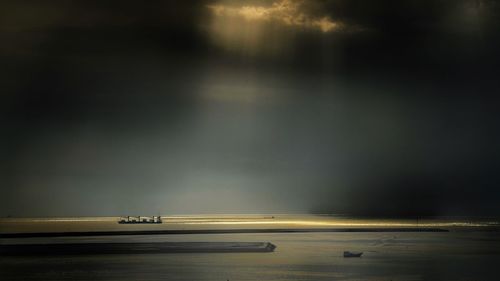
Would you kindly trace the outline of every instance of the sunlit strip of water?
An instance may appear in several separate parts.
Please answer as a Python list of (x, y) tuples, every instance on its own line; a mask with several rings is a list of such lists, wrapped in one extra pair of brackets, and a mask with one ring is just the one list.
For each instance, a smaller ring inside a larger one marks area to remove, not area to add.
[[(425, 219), (421, 220), (399, 219), (368, 219), (328, 216), (300, 215), (204, 215), (186, 215), (184, 216), (177, 215), (173, 216), (162, 216), (164, 225), (252, 225), (302, 226), (333, 227), (483, 227), (500, 226), (499, 221), (495, 220), (463, 219)], [(1, 218), (0, 222), (5, 223), (61, 223), (68, 222), (72, 223), (87, 222), (101, 222), (105, 223), (118, 221), (118, 217), (66, 217), (62, 218)]]
[(343, 226), (350, 227), (482, 227), (498, 225), (498, 222), (447, 222), (425, 223), (414, 223), (392, 222), (336, 222), (312, 221), (295, 221), (285, 220), (283, 221), (209, 221), (197, 222), (193, 221), (175, 222), (180, 224), (195, 225), (286, 225), (309, 226), (314, 226), (337, 227)]

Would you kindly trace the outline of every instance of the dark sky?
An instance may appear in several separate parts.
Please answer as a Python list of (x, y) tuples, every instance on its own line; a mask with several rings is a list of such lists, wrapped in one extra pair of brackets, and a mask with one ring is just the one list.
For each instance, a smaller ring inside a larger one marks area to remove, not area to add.
[(500, 109), (500, 78), (500, 1), (487, 0), (379, 1), (341, 0), (307, 1), (289, 0), (255, 1), (12, 1), (0, 3), (0, 189), (0, 216), (55, 216), (204, 213), (274, 213), (297, 212), (336, 213), (372, 216), (395, 216), (500, 215)]

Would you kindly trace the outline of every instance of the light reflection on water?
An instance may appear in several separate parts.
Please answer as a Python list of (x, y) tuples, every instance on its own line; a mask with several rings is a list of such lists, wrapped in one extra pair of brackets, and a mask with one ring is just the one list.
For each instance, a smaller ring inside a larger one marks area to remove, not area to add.
[[(70, 242), (81, 239), (97, 242), (132, 240), (133, 241), (163, 241), (178, 242), (201, 241), (248, 241), (269, 241), (277, 246), (275, 253), (226, 253), (210, 254), (204, 253), (71, 256), (25, 257), (0, 257), (0, 272), (2, 280), (199, 280), (439, 280), (498, 280), (496, 265), (500, 263), (500, 236), (490, 232), (443, 232), (441, 233), (289, 233), (267, 234), (173, 235), (164, 235), (121, 237), (82, 237), (54, 238), (54, 240)], [(348, 259), (342, 257), (343, 250), (364, 251), (363, 257)]]
[(272, 228), (312, 228), (373, 227), (431, 227), (435, 228), (486, 227), (496, 227), (500, 226), (499, 220), (495, 218), (459, 218), (455, 217), (430, 219), (426, 218), (402, 219), (373, 219), (328, 215), (261, 215), (257, 214), (249, 215), (184, 215), (162, 216), (163, 224), (159, 225), (121, 225), (117, 224), (119, 217), (79, 217), (57, 218), (0, 218), (0, 232), (47, 231), (82, 231), (128, 229), (195, 229), (200, 228), (205, 229), (230, 228), (261, 228), (265, 229)]
[[(273, 253), (221, 253), (215, 254), (199, 253), (71, 256), (21, 257), (0, 257), (0, 275), (2, 280), (210, 280), (484, 280), (498, 280), (496, 269), (500, 261), (500, 237), (497, 231), (475, 231), (485, 228), (497, 229), (499, 224), (497, 219), (459, 218), (417, 219), (370, 219), (333, 216), (293, 215), (205, 215), (201, 216), (163, 216), (164, 223), (160, 225), (121, 225), (117, 223), (119, 217), (65, 218), (10, 218), (0, 219), (0, 232), (123, 230), (164, 229), (197, 229), (236, 228), (266, 228), (389, 227), (457, 227), (458, 231), (435, 233), (400, 233), (396, 232), (346, 233), (285, 233), (267, 234), (263, 233), (245, 234), (147, 235), (130, 236), (31, 238), (22, 241), (27, 243), (120, 242), (188, 242), (192, 241), (207, 242), (270, 242), (278, 246)], [(344, 259), (341, 254), (344, 250), (365, 252), (362, 258)], [(0, 243), (18, 243), (20, 239), (1, 239)], [(466, 228), (473, 231), (459, 231)]]

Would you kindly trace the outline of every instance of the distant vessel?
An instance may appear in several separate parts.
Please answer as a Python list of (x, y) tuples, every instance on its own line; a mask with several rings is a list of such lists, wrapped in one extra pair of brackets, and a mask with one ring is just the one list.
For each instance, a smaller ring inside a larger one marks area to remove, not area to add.
[(361, 257), (363, 253), (364, 252), (356, 252), (344, 251), (343, 254), (344, 257)]
[(162, 222), (161, 216), (154, 216), (150, 217), (144, 216), (126, 216), (128, 217), (123, 217), (117, 222), (120, 224), (161, 224)]

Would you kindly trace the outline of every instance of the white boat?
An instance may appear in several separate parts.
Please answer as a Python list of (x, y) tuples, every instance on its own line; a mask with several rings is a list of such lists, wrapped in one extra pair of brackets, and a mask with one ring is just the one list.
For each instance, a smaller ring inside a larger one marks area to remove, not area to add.
[(117, 222), (120, 224), (161, 224), (162, 222), (161, 216), (155, 216), (151, 217), (139, 216), (135, 217), (131, 216), (126, 216), (128, 217), (123, 217)]
[(348, 257), (361, 257), (363, 253), (364, 252), (356, 252), (344, 251), (343, 254), (343, 256), (347, 258)]

